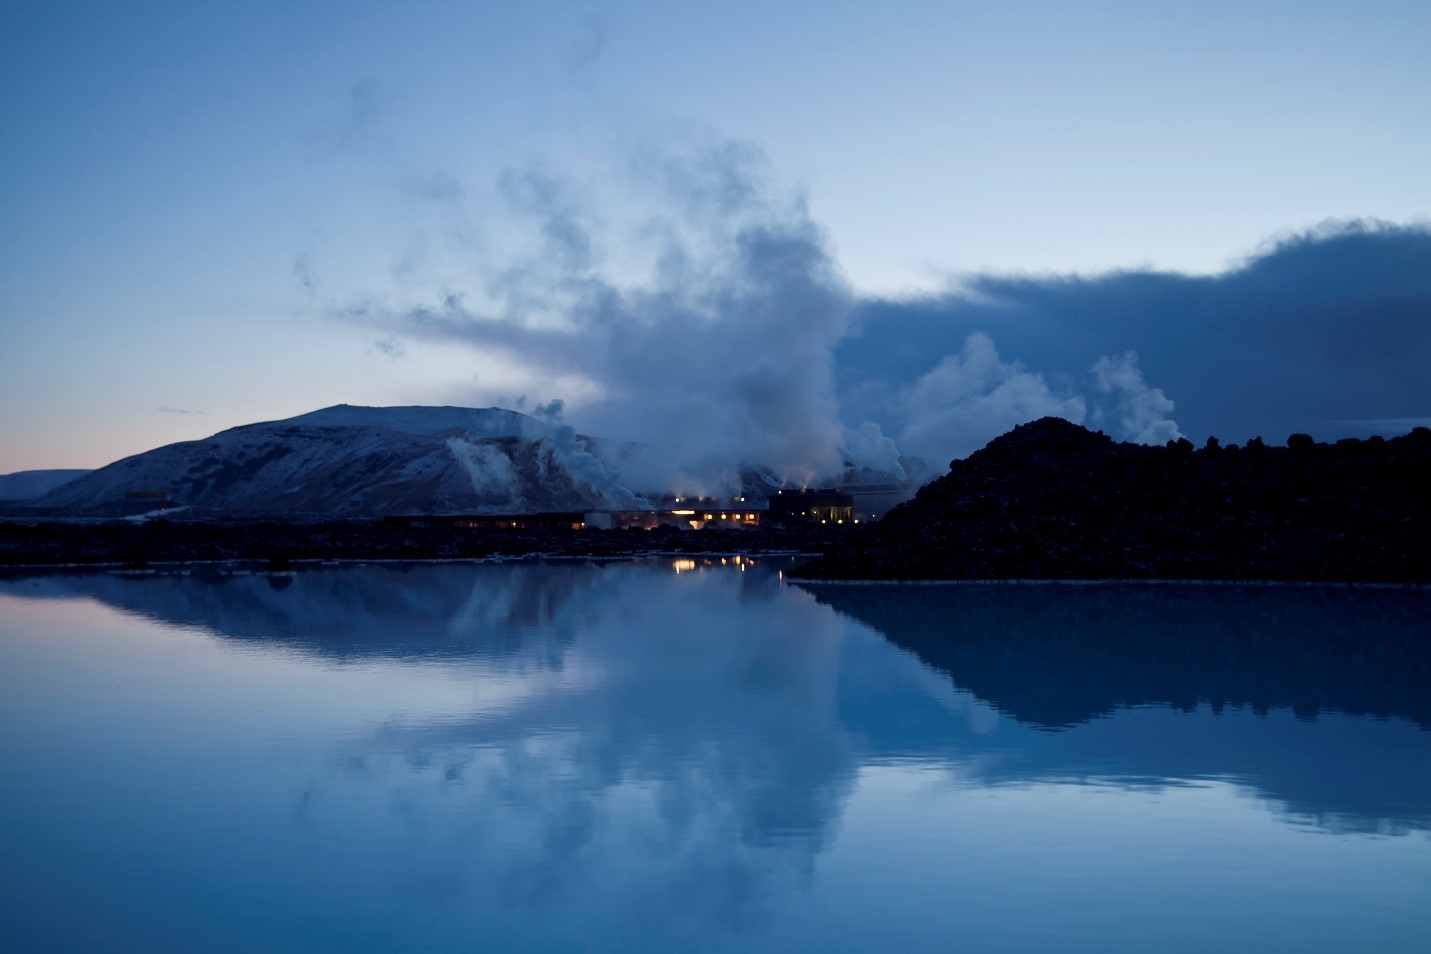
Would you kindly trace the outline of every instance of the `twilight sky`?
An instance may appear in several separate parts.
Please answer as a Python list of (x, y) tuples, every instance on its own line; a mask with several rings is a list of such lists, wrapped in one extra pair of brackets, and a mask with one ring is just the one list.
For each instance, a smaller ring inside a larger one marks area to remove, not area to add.
[(614, 437), (676, 441), (699, 419), (711, 444), (779, 464), (819, 464), (835, 445), (873, 461), (892, 447), (934, 459), (967, 452), (1022, 418), (1057, 412), (1130, 439), (1367, 434), (1431, 417), (1431, 56), (1431, 6), (1423, 2), (755, 3), (83, 3), (11, 1), (0, 11), (0, 470), (94, 466), (168, 442), (338, 403), (534, 406), (560, 398), (573, 425)]

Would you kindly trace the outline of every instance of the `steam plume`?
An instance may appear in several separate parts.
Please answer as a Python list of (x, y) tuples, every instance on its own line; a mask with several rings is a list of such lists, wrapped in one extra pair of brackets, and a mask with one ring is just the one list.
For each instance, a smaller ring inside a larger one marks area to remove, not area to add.
[(1166, 397), (1162, 391), (1148, 386), (1138, 368), (1136, 351), (1128, 351), (1116, 356), (1102, 356), (1090, 369), (1095, 378), (1095, 386), (1099, 392), (1117, 396), (1122, 436), (1131, 441), (1149, 444), (1160, 444), (1183, 437), (1174, 421), (1167, 417), (1174, 409), (1174, 403)]
[[(1362, 431), (1431, 413), (1431, 230), (1357, 222), (1328, 225), (1273, 244), (1221, 274), (1208, 277), (1133, 271), (1091, 276), (967, 276), (947, 294), (899, 300), (860, 300), (849, 288), (826, 236), (800, 196), (777, 189), (758, 151), (744, 144), (688, 138), (670, 149), (643, 151), (635, 162), (630, 221), (613, 226), (595, 213), (578, 187), (540, 167), (510, 170), (498, 182), (499, 204), (526, 226), (516, 253), (478, 262), (474, 282), (412, 307), (359, 306), (344, 312), (392, 335), (440, 340), (505, 357), (544, 380), (576, 383), (535, 410), (559, 429), (543, 438), (577, 481), (612, 500), (632, 501), (659, 491), (729, 492), (746, 467), (801, 483), (837, 479), (846, 464), (921, 478), (920, 457), (937, 469), (1019, 423), (1047, 414), (1099, 426), (1114, 421), (1120, 438), (1150, 442), (1217, 430), (1225, 439), (1297, 430), (1318, 434)], [(564, 412), (585, 433), (644, 443), (615, 473), (565, 429)]]

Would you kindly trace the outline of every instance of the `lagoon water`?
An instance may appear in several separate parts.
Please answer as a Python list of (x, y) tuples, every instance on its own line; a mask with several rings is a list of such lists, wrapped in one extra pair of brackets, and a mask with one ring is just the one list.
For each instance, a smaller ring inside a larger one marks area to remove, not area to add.
[(1149, 586), (806, 587), (786, 584), (773, 563), (663, 560), (603, 566), (574, 563), (327, 568), (274, 577), (204, 571), (162, 576), (52, 575), (0, 580), (0, 947), (5, 950), (1042, 951), (1431, 951), (1431, 594), (1413, 591)]

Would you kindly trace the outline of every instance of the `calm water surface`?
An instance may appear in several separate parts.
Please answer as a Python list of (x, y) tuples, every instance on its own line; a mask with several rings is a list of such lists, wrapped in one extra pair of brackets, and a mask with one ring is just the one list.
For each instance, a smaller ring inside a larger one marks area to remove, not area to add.
[(782, 584), (774, 566), (666, 561), (599, 567), (574, 563), (309, 569), (289, 578), (201, 573), (143, 578), (96, 575), (0, 579), (0, 949), (25, 950), (745, 950), (1431, 951), (1431, 594), (1397, 591), (1172, 587), (798, 587)]

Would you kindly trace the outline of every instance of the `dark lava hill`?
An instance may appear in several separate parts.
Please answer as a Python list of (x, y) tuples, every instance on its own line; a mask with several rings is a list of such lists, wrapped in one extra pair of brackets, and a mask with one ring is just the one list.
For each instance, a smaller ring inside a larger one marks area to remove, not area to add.
[(829, 580), (1138, 579), (1431, 582), (1431, 430), (1422, 427), (1394, 439), (1343, 440), (1329, 446), (1295, 434), (1285, 447), (1220, 445), (1213, 439), (1200, 450), (1184, 439), (1161, 447), (1121, 443), (1058, 418), (1046, 418), (1017, 427), (964, 460), (841, 548), (798, 567), (792, 577)]

